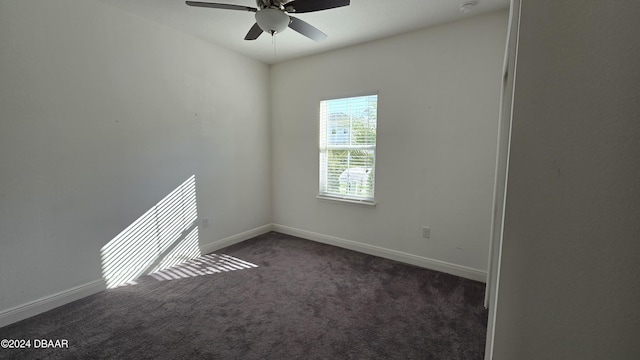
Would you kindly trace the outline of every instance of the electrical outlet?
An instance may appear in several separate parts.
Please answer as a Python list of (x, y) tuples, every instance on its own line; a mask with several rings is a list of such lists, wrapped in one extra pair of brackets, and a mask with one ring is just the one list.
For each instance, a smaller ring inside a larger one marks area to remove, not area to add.
[(209, 224), (209, 219), (205, 218), (203, 218), (202, 221), (202, 226), (203, 230), (204, 228), (208, 228)]
[(422, 237), (425, 238), (430, 238), (430, 228), (428, 227), (423, 227), (422, 230)]

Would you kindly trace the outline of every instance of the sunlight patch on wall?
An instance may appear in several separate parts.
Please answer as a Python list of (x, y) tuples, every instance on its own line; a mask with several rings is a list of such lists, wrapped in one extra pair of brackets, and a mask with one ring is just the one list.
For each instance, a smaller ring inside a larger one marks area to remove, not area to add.
[(225, 254), (218, 255), (214, 254), (209, 254), (188, 261), (170, 268), (166, 268), (150, 274), (155, 279), (159, 281), (172, 280), (183, 278), (193, 277), (213, 274), (258, 267), (257, 265)]
[(105, 245), (101, 250), (102, 267), (103, 277), (106, 282), (107, 288), (112, 288), (132, 281), (141, 276), (185, 262), (201, 255), (198, 242), (197, 209), (195, 175), (193, 175), (145, 213)]

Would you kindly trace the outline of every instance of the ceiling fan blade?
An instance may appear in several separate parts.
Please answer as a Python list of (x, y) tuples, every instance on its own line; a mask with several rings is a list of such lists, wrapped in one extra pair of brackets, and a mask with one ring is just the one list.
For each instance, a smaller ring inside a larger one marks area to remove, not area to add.
[(327, 35), (318, 29), (304, 21), (294, 17), (290, 16), (291, 21), (288, 26), (295, 31), (313, 40), (318, 42), (323, 40), (327, 38)]
[(325, 10), (350, 5), (350, 0), (294, 0), (284, 4), (285, 10), (289, 12), (300, 13), (311, 12)]
[(237, 10), (253, 12), (257, 12), (257, 8), (243, 6), (228, 4), (212, 3), (193, 1), (185, 1), (186, 5), (191, 6), (197, 7), (216, 8), (218, 9)]
[(251, 28), (245, 37), (244, 40), (255, 40), (261, 35), (263, 31), (256, 22)]

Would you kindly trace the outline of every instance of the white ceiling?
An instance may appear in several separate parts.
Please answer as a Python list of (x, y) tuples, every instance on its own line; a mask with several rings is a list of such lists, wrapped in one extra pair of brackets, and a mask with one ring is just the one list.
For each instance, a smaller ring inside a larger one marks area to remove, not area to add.
[[(468, 0), (351, 0), (351, 5), (344, 7), (311, 13), (294, 15), (328, 34), (328, 38), (322, 42), (317, 43), (289, 29), (275, 36), (275, 55), (273, 39), (264, 33), (255, 41), (245, 41), (244, 37), (255, 21), (254, 14), (250, 12), (205, 8), (198, 8), (185, 5), (184, 0), (98, 0), (120, 9), (193, 35), (210, 42), (268, 64), (272, 64), (294, 58), (379, 39), (434, 25), (457, 20), (472, 16), (508, 8), (510, 0), (477, 0), (478, 4), (467, 15), (459, 10), (459, 5)], [(255, 0), (216, 0), (207, 2), (214, 2), (256, 7)]]

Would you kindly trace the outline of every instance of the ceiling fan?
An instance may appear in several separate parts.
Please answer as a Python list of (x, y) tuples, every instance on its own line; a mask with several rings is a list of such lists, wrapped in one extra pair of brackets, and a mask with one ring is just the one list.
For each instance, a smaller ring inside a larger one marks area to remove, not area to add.
[(251, 28), (244, 39), (247, 40), (255, 40), (264, 32), (274, 35), (283, 31), (288, 27), (301, 34), (315, 41), (321, 41), (326, 39), (327, 35), (318, 29), (304, 21), (289, 15), (291, 13), (306, 13), (330, 9), (349, 5), (351, 0), (294, 0), (290, 1), (284, 0), (256, 0), (257, 8), (230, 4), (211, 3), (194, 1), (185, 1), (188, 6), (255, 12), (256, 23)]

